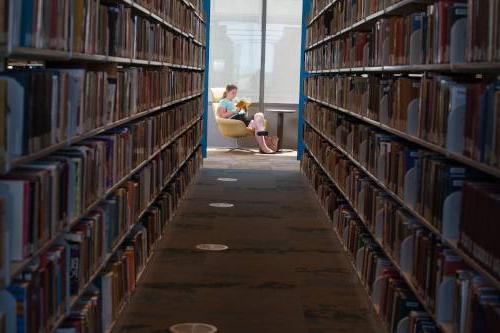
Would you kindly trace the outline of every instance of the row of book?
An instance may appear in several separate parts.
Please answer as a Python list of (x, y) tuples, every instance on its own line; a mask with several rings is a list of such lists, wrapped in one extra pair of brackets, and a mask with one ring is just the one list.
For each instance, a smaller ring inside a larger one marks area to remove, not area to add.
[[(7, 290), (14, 302), (2, 298), (2, 309), (6, 309), (9, 304), (15, 306), (16, 330), (11, 332), (66, 332), (70, 330), (74, 332), (106, 332), (135, 288), (135, 284), (152, 253), (156, 243), (161, 237), (167, 223), (172, 217), (188, 183), (193, 179), (201, 165), (201, 150), (188, 139), (184, 139), (178, 147), (189, 144), (189, 153), (195, 152), (178, 172), (173, 179), (169, 179), (180, 165), (189, 156), (175, 149), (171, 152), (179, 157), (174, 164), (155, 166), (148, 171), (149, 183), (141, 176), (136, 177), (107, 198), (105, 202), (63, 235), (57, 243), (40, 256), (27, 268), (12, 281)], [(168, 173), (168, 177), (160, 181), (152, 175), (163, 169)], [(139, 197), (148, 194), (147, 205), (143, 205)], [(62, 317), (66, 318), (59, 327), (55, 327)], [(184, 137), (190, 137), (189, 133)]]
[[(136, 59), (167, 62), (182, 65), (200, 67), (204, 66), (204, 49), (193, 40), (162, 24), (142, 16), (134, 11), (128, 4), (112, 3), (103, 3), (99, 0), (81, 0), (71, 3), (64, 0), (45, 2), (38, 0), (23, 0), (12, 2), (12, 28), (10, 32), (12, 47), (19, 47), (54, 50), (94, 55), (103, 55)], [(200, 20), (193, 15), (193, 19), (181, 27), (184, 30), (192, 31), (193, 27), (191, 21)], [(204, 31), (202, 26), (198, 24), (197, 35), (202, 36)], [(175, 16), (184, 16), (181, 10), (177, 8)], [(182, 7), (186, 7), (180, 0), (173, 3), (180, 2)], [(193, 13), (190, 9), (185, 13)]]
[[(170, 175), (158, 173), (155, 164), (168, 162), (173, 158), (168, 153), (173, 147), (182, 157), (201, 135), (201, 123), (199, 119), (202, 113), (200, 106), (202, 102), (198, 99), (173, 108), (165, 110), (146, 118), (84, 141), (77, 145), (62, 149), (46, 157), (24, 165), (0, 177), (0, 196), (6, 201), (5, 212), (10, 237), (10, 260), (15, 261), (23, 260), (34, 253), (48, 241), (54, 238), (72, 222), (86, 212), (89, 207), (102, 200), (104, 195), (114, 186), (128, 177), (133, 170), (146, 161), (150, 162), (139, 175), (146, 169), (154, 172), (160, 179)], [(188, 130), (186, 134), (171, 144), (172, 140), (184, 130)], [(153, 179), (150, 186), (158, 186), (162, 182)], [(149, 197), (145, 196), (140, 202), (146, 204)], [(180, 159), (179, 155), (175, 161)]]
[(204, 37), (205, 28), (203, 20), (198, 17), (194, 12), (194, 10), (203, 18), (203, 0), (197, 0), (193, 5), (194, 9), (193, 9), (183, 0), (138, 0), (137, 3), (163, 19), (169, 23), (179, 28), (184, 32), (194, 36), (199, 41), (203, 43), (205, 42)]
[(444, 148), (449, 151), (495, 167), (500, 168), (500, 131), (496, 130), (500, 127), (500, 80), (475, 79), (427, 74), (420, 78), (389, 76), (320, 76), (306, 79), (305, 90), (307, 95), (335, 106), (363, 116), (402, 132)]
[[(311, 155), (306, 150), (301, 163), (301, 167), (304, 173), (311, 182), (316, 192), (318, 197), (342, 243), (352, 259), (356, 273), (368, 292), (379, 316), (389, 332), (440, 332), (432, 318), (426, 313), (416, 297), (395, 268), (352, 209), (337, 190), (329, 178), (322, 170)], [(406, 331), (398, 329), (400, 322), (407, 317), (410, 322)]]
[[(439, 0), (422, 11), (415, 11), (404, 16), (392, 16), (374, 21), (371, 31), (351, 32), (334, 39), (306, 53), (306, 69), (311, 70), (338, 69), (342, 68), (426, 64), (439, 64), (475, 62), (500, 62), (500, 38), (498, 32), (499, 26), (497, 18), (500, 13), (500, 6), (497, 0), (480, 1)], [(351, 0), (336, 1), (323, 20), (317, 20), (314, 26), (307, 30), (310, 44), (337, 33), (370, 14), (370, 11), (362, 13), (359, 1), (353, 1), (357, 4), (351, 4)]]
[[(323, 153), (331, 153), (328, 163), (339, 177), (339, 183), (359, 189), (351, 180), (366, 177), (368, 172), (383, 185), (380, 193), (387, 195), (386, 188), (438, 230), (448, 239), (459, 240), (464, 247), (469, 246), (467, 251), (487, 270), (496, 277), (500, 277), (498, 265), (500, 257), (500, 249), (494, 240), (472, 231), (467, 226), (472, 224), (480, 230), (494, 230), (496, 226), (491, 215), (499, 204), (499, 200), (496, 196), (498, 184), (485, 176), (446, 159), (439, 155), (407, 144), (394, 136), (388, 135), (376, 129), (349, 119), (342, 115), (320, 108), (312, 106), (306, 109), (305, 119), (315, 126), (338, 147), (350, 155), (331, 147)], [(464, 198), (465, 194), (471, 191), (470, 187), (478, 189), (484, 199), (480, 203), (466, 202)], [(490, 217), (478, 221), (475, 217), (479, 207), (483, 207)], [(313, 130), (309, 127), (306, 135), (311, 135), (316, 143), (324, 140)], [(347, 157), (353, 159), (365, 169), (363, 171)], [(376, 217), (375, 210), (371, 215), (374, 222)], [(320, 120), (332, 126), (320, 125)]]
[(309, 20), (310, 20), (316, 16), (329, 5), (336, 0), (311, 0), (310, 3), (310, 15)]
[(203, 73), (170, 69), (154, 70), (142, 68), (115, 68), (103, 70), (61, 68), (55, 69), (50, 68), (37, 70), (11, 70), (0, 73), (0, 96), (1, 150), (12, 159), (24, 155), (28, 155), (88, 132), (173, 101), (200, 93), (203, 88)]
[[(460, 219), (452, 220), (445, 206), (446, 199), (455, 193), (461, 193), (464, 179), (476, 179), (482, 177), (465, 168), (444, 159), (439, 155), (408, 144), (395, 136), (387, 134), (375, 128), (336, 112), (323, 108), (312, 103), (307, 105), (304, 118), (323, 133), (373, 175), (388, 189), (397, 195), (420, 214), (431, 224), (441, 231), (445, 225), (453, 223), (458, 226)], [(338, 151), (332, 163), (340, 163), (346, 168), (340, 171), (347, 173), (347, 167), (350, 163), (349, 159)], [(461, 209), (459, 201), (454, 209)]]
[[(420, 224), (379, 187), (352, 164), (337, 166), (332, 160), (341, 158), (332, 146), (311, 129), (306, 129), (305, 138), (308, 148), (313, 153), (306, 153), (302, 163), (307, 175), (317, 190), (319, 198), (333, 222), (336, 229), (352, 256), (357, 259), (357, 268), (365, 285), (369, 286), (378, 278), (373, 276), (374, 272), (366, 269), (368, 255), (378, 261), (377, 273), (382, 269), (390, 269), (383, 276), (400, 279), (398, 285), (405, 285), (399, 274), (404, 274), (420, 297), (433, 316), (443, 324), (450, 324), (451, 332), (496, 332), (500, 321), (500, 291), (491, 286), (486, 280), (467, 266), (462, 258), (444, 245), (437, 236)], [(375, 299), (382, 317), (387, 324), (387, 303), (392, 299), (380, 300)], [(398, 265), (398, 270), (394, 269), (384, 253), (388, 254), (393, 262)], [(416, 308), (418, 314), (430, 319), (422, 308)], [(414, 306), (418, 307), (418, 303), (409, 293), (404, 299), (411, 298)], [(324, 174), (320, 167), (315, 165), (317, 160), (330, 175)], [(415, 318), (410, 314), (410, 323), (419, 322), (419, 318)], [(390, 330), (395, 330), (394, 321), (390, 322)], [(337, 189), (341, 189), (345, 196), (339, 196)], [(384, 281), (383, 288), (387, 291), (388, 282)], [(336, 183), (330, 184), (332, 178)]]
[(192, 0), (190, 1), (194, 8), (197, 14), (204, 20), (206, 19), (205, 16), (204, 4), (204, 0)]
[[(315, 22), (308, 28), (307, 43), (310, 45), (315, 43), (326, 37), (334, 35), (362, 20), (385, 9), (396, 3), (401, 2), (401, 0), (342, 0), (334, 2), (333, 6), (331, 6), (323, 13), (323, 17)], [(415, 2), (411, 5), (415, 6)]]
[[(131, 36), (130, 42), (133, 48), (127, 51), (125, 57), (136, 59), (167, 62), (175, 64), (196, 67), (205, 67), (205, 49), (191, 39), (188, 39), (171, 31), (159, 24), (137, 17), (136, 24), (131, 27), (137, 34)], [(97, 45), (101, 45), (101, 41), (97, 39)], [(132, 55), (127, 57), (127, 53)]]
[[(132, 251), (135, 255), (127, 275), (110, 269), (117, 263), (111, 261), (92, 285), (87, 289), (86, 293), (71, 311), (69, 316), (55, 332), (62, 333), (70, 330), (79, 332), (80, 327), (96, 328), (90, 332), (102, 333), (106, 332), (117, 318), (121, 309), (130, 297), (135, 288), (135, 283), (144, 267), (144, 262), (151, 254), (153, 242), (160, 234), (150, 236), (154, 231), (164, 227), (167, 220), (163, 218), (171, 213), (164, 207), (176, 207), (188, 184), (201, 164), (201, 155), (199, 151), (195, 156), (179, 174), (178, 178), (172, 183), (155, 205), (154, 209), (147, 213), (150, 215), (141, 222), (142, 226), (137, 229), (146, 231), (139, 239), (134, 231), (132, 235), (124, 244), (124, 250)], [(80, 306), (81, 302), (94, 307), (93, 315), (89, 317), (87, 309)], [(88, 293), (94, 293), (95, 302), (88, 302)], [(118, 287), (125, 284), (123, 289)], [(147, 241), (143, 242), (145, 237)], [(146, 249), (143, 248), (146, 243)]]

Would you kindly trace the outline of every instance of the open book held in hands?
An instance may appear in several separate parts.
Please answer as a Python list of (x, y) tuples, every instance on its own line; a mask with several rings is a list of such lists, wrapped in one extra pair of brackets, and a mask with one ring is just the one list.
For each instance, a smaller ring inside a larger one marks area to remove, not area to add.
[(242, 99), (238, 101), (235, 107), (240, 109), (240, 113), (242, 111), (248, 111), (249, 108), (251, 104), (251, 102), (247, 100), (243, 99)]

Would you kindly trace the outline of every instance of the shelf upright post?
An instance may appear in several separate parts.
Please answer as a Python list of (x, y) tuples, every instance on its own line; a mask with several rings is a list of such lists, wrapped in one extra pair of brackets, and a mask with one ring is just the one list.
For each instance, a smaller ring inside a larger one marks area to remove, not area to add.
[(297, 155), (297, 159), (301, 160), (304, 151), (303, 134), (304, 121), (303, 117), (304, 105), (305, 101), (304, 90), (304, 82), (308, 75), (305, 69), (305, 58), (306, 38), (307, 26), (309, 15), (311, 8), (311, 0), (303, 0), (302, 19), (302, 27), (301, 46), (300, 83), (299, 92), (298, 125), (298, 130)]
[(211, 21), (210, 16), (211, 0), (204, 0), (203, 5), (203, 9), (205, 13), (205, 63), (204, 78), (205, 76), (204, 85), (203, 100), (204, 104), (203, 121), (202, 151), (203, 158), (207, 158), (208, 138), (208, 115), (209, 103), (208, 99), (209, 77), (210, 60), (209, 56), (210, 44), (210, 23)]

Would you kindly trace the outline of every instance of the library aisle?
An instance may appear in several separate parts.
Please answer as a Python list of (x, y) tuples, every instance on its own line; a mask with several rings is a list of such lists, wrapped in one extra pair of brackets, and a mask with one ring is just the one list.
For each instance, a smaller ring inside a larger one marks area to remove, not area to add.
[[(381, 332), (365, 293), (345, 253), (322, 211), (294, 156), (272, 156), (211, 150), (197, 179), (189, 189), (176, 216), (171, 223), (128, 306), (112, 332), (165, 332), (173, 324), (185, 322), (203, 322), (216, 326), (220, 332), (254, 333), (277, 332), (297, 333), (364, 332)], [(196, 245), (206, 243), (225, 244), (229, 250), (221, 252), (205, 252), (196, 249)], [(209, 204), (222, 202), (234, 204), (232, 208), (213, 208)], [(232, 178), (238, 181), (224, 182), (218, 178)]]

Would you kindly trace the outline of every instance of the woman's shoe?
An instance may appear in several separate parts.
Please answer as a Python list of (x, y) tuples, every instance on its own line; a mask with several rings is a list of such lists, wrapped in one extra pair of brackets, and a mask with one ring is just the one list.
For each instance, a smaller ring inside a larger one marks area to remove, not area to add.
[(262, 154), (275, 154), (276, 152), (275, 150), (274, 152), (271, 148), (269, 152), (267, 152), (263, 151), (260, 147), (259, 150), (259, 152)]

